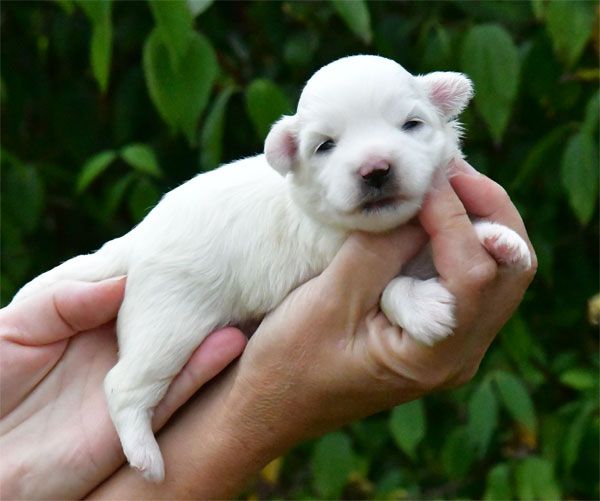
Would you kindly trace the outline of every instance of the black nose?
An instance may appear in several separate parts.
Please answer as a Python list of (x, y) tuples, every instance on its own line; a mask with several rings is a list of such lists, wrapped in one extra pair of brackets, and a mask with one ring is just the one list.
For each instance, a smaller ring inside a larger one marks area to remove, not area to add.
[(385, 168), (376, 168), (367, 173), (366, 173), (361, 176), (364, 181), (369, 187), (379, 189), (383, 187), (386, 183), (389, 178), (390, 170), (389, 164), (385, 164)]

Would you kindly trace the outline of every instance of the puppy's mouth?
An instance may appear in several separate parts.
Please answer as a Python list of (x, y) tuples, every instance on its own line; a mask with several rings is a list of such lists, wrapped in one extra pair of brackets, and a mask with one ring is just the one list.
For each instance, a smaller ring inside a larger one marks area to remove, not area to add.
[(360, 211), (369, 213), (372, 212), (377, 212), (394, 209), (402, 203), (406, 201), (405, 197), (398, 195), (393, 196), (387, 196), (368, 201), (360, 205)]

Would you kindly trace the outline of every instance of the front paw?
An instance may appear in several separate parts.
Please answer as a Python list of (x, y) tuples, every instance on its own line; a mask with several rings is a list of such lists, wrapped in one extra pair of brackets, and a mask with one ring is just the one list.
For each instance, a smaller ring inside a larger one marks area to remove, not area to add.
[(530, 269), (532, 260), (531, 254), (527, 245), (524, 239), (511, 229), (503, 225), (486, 221), (479, 221), (474, 224), (476, 232), (481, 243), (498, 263), (514, 267), (518, 269), (525, 270)]
[(409, 277), (398, 277), (388, 284), (382, 296), (381, 303), (381, 309), (391, 323), (403, 328), (405, 332), (415, 339), (430, 346), (451, 335), (455, 326), (454, 313), (454, 297), (436, 278), (423, 281)]

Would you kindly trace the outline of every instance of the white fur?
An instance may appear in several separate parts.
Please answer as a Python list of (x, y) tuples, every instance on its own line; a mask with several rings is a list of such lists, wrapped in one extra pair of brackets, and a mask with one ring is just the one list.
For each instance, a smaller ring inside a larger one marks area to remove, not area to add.
[[(276, 122), (265, 142), (265, 155), (244, 159), (196, 177), (167, 194), (138, 226), (122, 237), (107, 243), (97, 253), (77, 257), (38, 277), (20, 291), (17, 300), (64, 278), (96, 280), (127, 273), (126, 295), (118, 317), (119, 361), (106, 377), (105, 388), (110, 413), (130, 464), (155, 481), (164, 477), (163, 460), (151, 429), (152, 411), (197, 346), (214, 329), (260, 318), (277, 306), (292, 289), (323, 271), (351, 230), (384, 231), (404, 223), (417, 213), (435, 172), (459, 153), (457, 124), (452, 120), (466, 105), (473, 92), (469, 79), (457, 73), (440, 73), (415, 78), (393, 61), (374, 56), (355, 56), (337, 61), (316, 72), (303, 90), (296, 114)], [(452, 333), (453, 325), (453, 296), (435, 279), (424, 281), (405, 277), (394, 280), (383, 294), (382, 307), (389, 319), (428, 345)], [(368, 189), (358, 170), (371, 162), (388, 163), (393, 181), (386, 185), (387, 192)], [(336, 144), (326, 152), (315, 152), (326, 139)], [(405, 123), (417, 120), (420, 126), (406, 131)]]
[(488, 221), (481, 220), (474, 223), (474, 227), (479, 239), (488, 252), (500, 263), (512, 266), (516, 268), (525, 270), (531, 268), (531, 255), (526, 243), (516, 232), (505, 226)]

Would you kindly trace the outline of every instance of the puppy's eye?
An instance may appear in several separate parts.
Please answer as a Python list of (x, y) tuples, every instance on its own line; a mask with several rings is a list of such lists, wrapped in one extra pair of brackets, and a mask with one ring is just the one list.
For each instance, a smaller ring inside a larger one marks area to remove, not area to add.
[(423, 125), (423, 123), (421, 120), (413, 119), (405, 122), (402, 127), (402, 130), (407, 131), (413, 130), (417, 129)]
[(332, 139), (328, 139), (320, 144), (316, 149), (315, 152), (318, 153), (324, 153), (331, 150), (335, 147), (335, 143)]

